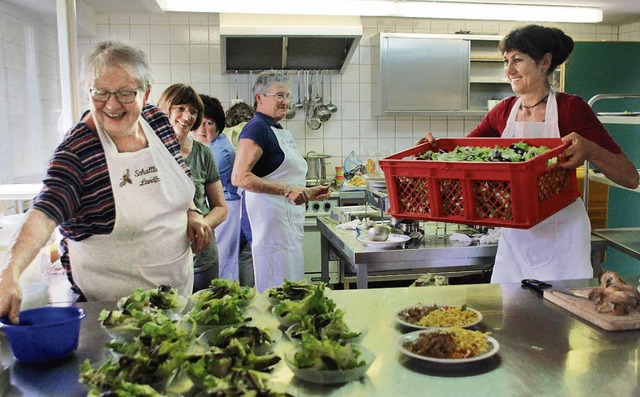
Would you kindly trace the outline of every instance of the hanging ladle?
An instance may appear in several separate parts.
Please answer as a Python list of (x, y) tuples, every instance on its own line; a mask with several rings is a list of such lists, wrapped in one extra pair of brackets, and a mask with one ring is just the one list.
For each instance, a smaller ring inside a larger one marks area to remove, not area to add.
[(239, 98), (239, 90), (238, 75), (238, 71), (235, 71), (235, 76), (236, 94), (235, 99), (231, 101), (232, 103), (232, 105), (238, 103), (243, 102), (243, 100)]
[[(331, 117), (331, 113), (326, 105), (324, 105), (321, 100), (320, 104), (316, 105), (314, 112), (315, 116), (319, 118), (321, 122), (325, 122), (329, 120)], [(321, 97), (324, 98), (324, 76), (321, 71)]]
[(294, 118), (296, 114), (296, 110), (294, 106), (293, 105), (293, 101), (289, 100), (288, 106), (286, 111), (285, 116), (286, 119), (290, 119)]
[(338, 108), (335, 104), (332, 103), (332, 78), (331, 71), (329, 71), (329, 104), (326, 105), (327, 109), (332, 113), (333, 113), (337, 112)]
[(300, 72), (298, 69), (297, 74), (297, 86), (298, 84), (297, 91), (297, 96), (298, 100), (296, 104), (293, 106), (297, 109), (301, 109), (305, 106), (304, 105), (301, 101), (301, 81)]
[(306, 122), (308, 127), (313, 130), (317, 130), (321, 127), (321, 122), (319, 118), (315, 114), (313, 102), (313, 96), (312, 77), (308, 74), (310, 80), (305, 83), (308, 87), (305, 101), (307, 105), (306, 110)]
[(313, 99), (313, 103), (316, 104), (321, 104), (322, 102), (322, 98), (318, 89), (317, 90), (317, 85), (320, 79), (318, 76), (319, 75), (319, 71), (315, 71), (315, 80), (314, 82), (312, 77), (313, 85), (315, 85), (316, 96)]

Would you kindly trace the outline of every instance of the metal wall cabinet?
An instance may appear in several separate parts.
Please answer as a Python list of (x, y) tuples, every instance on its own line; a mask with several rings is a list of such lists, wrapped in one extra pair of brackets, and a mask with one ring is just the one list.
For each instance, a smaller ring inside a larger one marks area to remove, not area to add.
[(373, 39), (374, 43), (379, 44), (379, 63), (372, 65), (372, 103), (374, 115), (387, 115), (430, 113), (441, 113), (463, 115), (484, 115), (487, 110), (487, 101), (491, 99), (500, 99), (513, 94), (504, 74), (502, 59), (497, 48), (501, 36), (476, 35), (443, 35), (421, 34), (382, 33)]

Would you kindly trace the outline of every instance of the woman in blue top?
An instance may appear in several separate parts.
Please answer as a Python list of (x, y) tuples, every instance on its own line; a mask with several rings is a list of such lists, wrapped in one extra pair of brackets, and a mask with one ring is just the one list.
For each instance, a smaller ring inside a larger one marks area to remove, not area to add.
[(235, 157), (235, 149), (223, 132), (225, 125), (225, 112), (219, 100), (206, 95), (200, 95), (204, 106), (203, 121), (199, 128), (193, 131), (194, 139), (206, 146), (211, 150), (219, 171), (228, 211), (227, 220), (220, 224), (214, 231), (218, 248), (219, 270), (218, 277), (233, 280), (239, 280), (238, 260), (239, 256), (241, 202), (236, 187), (231, 182), (231, 174)]
[(239, 137), (238, 148), (232, 174), (232, 183), (245, 191), (245, 202), (252, 233), (252, 248), (255, 282), (256, 289), (261, 292), (269, 288), (282, 285), (285, 280), (298, 281), (304, 279), (304, 265), (302, 243), (304, 234), (303, 225), (305, 214), (305, 204), (310, 200), (323, 200), (329, 197), (330, 191), (329, 186), (320, 186), (305, 188), (306, 183), (307, 163), (298, 149), (290, 132), (282, 127), (278, 122), (284, 118), (290, 99), (290, 82), (284, 74), (276, 71), (266, 71), (259, 74), (254, 85), (253, 90), (256, 106), (255, 116), (243, 129)]

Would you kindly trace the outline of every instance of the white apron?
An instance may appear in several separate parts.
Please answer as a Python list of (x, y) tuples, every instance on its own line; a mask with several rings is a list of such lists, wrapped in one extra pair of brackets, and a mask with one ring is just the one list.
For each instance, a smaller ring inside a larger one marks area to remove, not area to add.
[[(285, 279), (293, 281), (301, 281), (304, 277), (303, 240), (304, 233), (303, 228), (305, 213), (305, 206), (292, 204), (286, 197), (276, 195), (256, 193), (245, 191), (245, 201), (252, 232), (252, 249), (255, 284), (256, 289), (260, 292), (272, 287), (281, 286)], [(284, 162), (273, 172), (262, 179), (298, 186), (305, 186), (306, 182), (307, 164), (300, 153), (290, 132), (286, 130), (272, 127), (281, 148), (285, 155)]]
[[(587, 278), (593, 277), (593, 271), (590, 261), (590, 223), (582, 201), (579, 197), (575, 202), (566, 207), (529, 229), (502, 228), (491, 283), (518, 282), (526, 278), (533, 278), (543, 280), (553, 280)], [(547, 102), (544, 122), (519, 122), (516, 118), (522, 99), (518, 99), (512, 109), (502, 137), (509, 138), (560, 138), (555, 91), (551, 90)]]
[(239, 268), (238, 268), (241, 227), (241, 200), (226, 201), (228, 209), (228, 216), (226, 220), (215, 228), (214, 233), (215, 233), (218, 252), (219, 272), (219, 278), (233, 280), (239, 280)]
[(139, 120), (149, 144), (148, 148), (135, 152), (119, 153), (110, 137), (98, 127), (98, 132), (105, 154), (115, 202), (116, 218), (113, 233), (106, 235), (95, 235), (78, 242), (69, 240), (69, 253), (74, 279), (88, 300), (116, 300), (131, 293), (132, 288), (152, 289), (163, 283), (175, 287), (182, 296), (191, 296), (194, 276), (192, 254), (187, 234), (187, 210), (193, 199), (195, 189), (192, 182), (142, 116)]

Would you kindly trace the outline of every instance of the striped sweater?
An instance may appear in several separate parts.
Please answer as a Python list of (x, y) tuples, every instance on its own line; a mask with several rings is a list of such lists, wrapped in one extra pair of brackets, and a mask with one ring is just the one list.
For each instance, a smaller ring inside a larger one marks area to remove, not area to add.
[[(105, 153), (98, 134), (81, 121), (67, 133), (50, 160), (43, 188), (34, 200), (32, 207), (41, 211), (57, 222), (62, 235), (75, 241), (80, 241), (94, 234), (110, 234), (115, 226), (115, 203)], [(185, 170), (188, 175), (189, 171), (180, 154), (180, 148), (168, 118), (158, 107), (148, 105), (143, 108), (142, 115), (176, 160)]]

